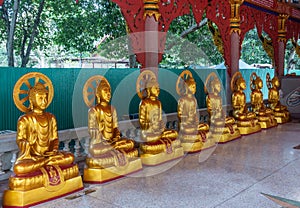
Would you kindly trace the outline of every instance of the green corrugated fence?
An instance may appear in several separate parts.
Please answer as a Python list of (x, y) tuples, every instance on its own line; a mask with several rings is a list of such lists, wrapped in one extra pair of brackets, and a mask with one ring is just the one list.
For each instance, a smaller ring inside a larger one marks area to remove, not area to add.
[[(138, 107), (140, 100), (136, 94), (136, 81), (140, 72), (139, 69), (132, 69), (128, 68), (124, 69), (93, 69), (63, 68), (31, 69), (25, 68), (0, 68), (0, 76), (1, 86), (0, 91), (1, 95), (0, 116), (0, 130), (16, 130), (17, 119), (22, 113), (15, 106), (13, 102), (13, 89), (15, 84), (20, 77), (29, 72), (35, 71), (43, 73), (51, 79), (54, 87), (54, 97), (52, 102), (47, 110), (55, 115), (57, 119), (59, 129), (65, 129), (87, 125), (87, 114), (88, 108), (84, 103), (82, 96), (82, 88), (87, 79), (94, 75), (100, 75), (105, 76), (110, 83), (112, 90), (112, 98), (111, 102), (117, 109), (119, 120), (126, 118), (130, 115), (138, 113)], [(176, 83), (178, 75), (184, 70), (164, 69), (159, 69), (159, 80), (161, 92), (159, 97), (162, 103), (164, 112), (169, 113), (177, 111), (177, 101), (179, 97), (176, 92)], [(190, 71), (193, 72), (197, 85), (196, 97), (200, 108), (205, 106), (205, 96), (203, 88), (203, 83), (210, 72), (215, 69), (199, 69)], [(254, 71), (264, 79), (267, 72), (271, 73), (271, 78), (274, 74), (273, 70), (260, 69), (256, 70), (240, 70), (245, 78), (248, 86), (250, 74)], [(226, 73), (225, 69), (215, 70), (219, 75), (224, 87), (226, 82)], [(247, 99), (249, 100), (250, 89), (247, 85)], [(264, 92), (266, 97), (266, 87), (264, 82)], [(227, 96), (223, 94), (224, 99)]]

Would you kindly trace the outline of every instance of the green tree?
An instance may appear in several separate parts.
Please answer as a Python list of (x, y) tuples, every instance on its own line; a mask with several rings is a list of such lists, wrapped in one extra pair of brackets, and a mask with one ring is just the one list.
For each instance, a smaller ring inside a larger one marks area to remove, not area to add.
[(31, 51), (37, 48), (42, 48), (46, 46), (48, 37), (49, 26), (47, 21), (51, 13), (47, 12), (43, 12), (46, 5), (46, 0), (5, 0), (4, 4), (0, 8), (0, 30), (4, 35), (1, 40), (6, 42), (6, 46), (8, 65), (12, 67), (15, 65), (15, 59), (14, 54), (19, 55), (21, 59), (21, 67), (26, 67), (27, 63), (28, 64)]

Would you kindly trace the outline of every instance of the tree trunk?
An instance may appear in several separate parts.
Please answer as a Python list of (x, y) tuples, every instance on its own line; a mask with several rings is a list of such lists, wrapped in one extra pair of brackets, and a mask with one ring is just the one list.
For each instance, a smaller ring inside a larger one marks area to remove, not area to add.
[(20, 0), (14, 0), (13, 12), (11, 22), (7, 25), (9, 25), (8, 31), (7, 42), (7, 52), (8, 66), (13, 67), (14, 67), (14, 36), (16, 25), (18, 13)]
[(39, 6), (37, 15), (35, 20), (34, 23), (31, 33), (29, 41), (26, 52), (25, 54), (25, 47), (26, 41), (23, 41), (22, 45), (21, 49), (22, 48), (21, 54), (24, 54), (22, 55), (21, 56), (22, 62), (21, 67), (26, 67), (27, 63), (28, 65), (29, 58), (32, 48), (33, 43), (35, 38), (37, 34), (37, 29), (40, 22), (41, 15), (44, 8), (45, 0), (41, 0)]

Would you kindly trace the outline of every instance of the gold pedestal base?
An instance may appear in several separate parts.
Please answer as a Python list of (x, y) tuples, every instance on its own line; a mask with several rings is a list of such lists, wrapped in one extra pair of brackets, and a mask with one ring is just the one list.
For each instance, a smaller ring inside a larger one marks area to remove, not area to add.
[(192, 135), (186, 134), (180, 134), (178, 138), (181, 140), (181, 146), (183, 147), (183, 151), (186, 153), (193, 153), (201, 151), (203, 144), (201, 136), (197, 134), (190, 134)]
[(285, 117), (276, 117), (275, 115), (275, 118), (278, 124), (283, 124), (288, 122), (289, 120), (289, 118)]
[(183, 151), (186, 153), (194, 153), (198, 152), (202, 150), (203, 144), (201, 141), (199, 141), (191, 143), (183, 142), (181, 144), (183, 148)]
[(111, 181), (125, 176), (138, 171), (142, 169), (142, 164), (140, 159), (139, 158), (129, 162), (126, 166), (117, 167), (115, 166), (110, 167), (101, 169), (91, 168), (86, 168), (84, 169), (83, 180), (85, 183), (92, 183), (99, 184)]
[(262, 121), (257, 122), (260, 124), (261, 128), (262, 129), (266, 129), (271, 128), (277, 126), (277, 123), (275, 118), (274, 120)]
[(216, 144), (216, 139), (211, 135), (213, 134), (209, 134), (206, 141), (204, 142), (201, 150), (209, 149), (210, 148), (215, 146)]
[(219, 142), (218, 139), (215, 141), (218, 141), (218, 143), (226, 143), (233, 140), (237, 139), (241, 137), (241, 135), (238, 129), (235, 129), (233, 133), (227, 132), (229, 133), (223, 133), (219, 139)]
[(142, 154), (140, 157), (143, 165), (149, 166), (153, 166), (161, 164), (169, 161), (174, 160), (183, 156), (183, 147), (176, 147), (173, 151), (173, 152), (169, 154), (165, 152), (164, 152), (157, 154)]
[(34, 189), (26, 191), (5, 190), (3, 196), (3, 206), (4, 208), (8, 208), (29, 207), (35, 205), (52, 200), (58, 198), (62, 197), (69, 194), (76, 192), (83, 189), (82, 179), (80, 175), (76, 177), (65, 181), (65, 183), (63, 187), (55, 191), (50, 191), (48, 190), (44, 187)]
[(261, 127), (260, 124), (257, 123), (256, 125), (252, 127), (252, 126), (247, 127), (243, 126), (238, 126), (238, 128), (240, 132), (241, 135), (247, 135), (255, 133), (261, 131)]

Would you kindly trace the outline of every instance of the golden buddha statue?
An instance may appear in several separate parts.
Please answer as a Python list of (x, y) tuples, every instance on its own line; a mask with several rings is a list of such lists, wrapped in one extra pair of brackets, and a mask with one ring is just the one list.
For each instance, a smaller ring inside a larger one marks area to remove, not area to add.
[(193, 153), (212, 146), (215, 145), (215, 142), (208, 139), (209, 125), (205, 123), (199, 123), (199, 116), (197, 112), (197, 108), (198, 106), (197, 101), (194, 95), (196, 91), (196, 83), (193, 77), (191, 72), (185, 69), (179, 76), (177, 80), (176, 86), (176, 90), (180, 98), (178, 101), (178, 109), (177, 114), (178, 112), (179, 128), (179, 138), (181, 141), (181, 145), (183, 146), (184, 152)]
[[(110, 104), (111, 94), (111, 88), (109, 83), (103, 76), (97, 75), (87, 80), (84, 86), (83, 93), (84, 100), (88, 107), (90, 107), (88, 114), (88, 131), (91, 138), (89, 148), (89, 155), (87, 156), (86, 163), (87, 166), (84, 170), (84, 176), (83, 178), (85, 182), (96, 183), (102, 183), (116, 179), (128, 174), (138, 171), (142, 168), (141, 161), (138, 157), (138, 150), (135, 146), (135, 142), (133, 140), (122, 137), (118, 127), (118, 122), (116, 109)], [(93, 105), (96, 98), (96, 105)], [(92, 94), (92, 99), (88, 96)]]
[(273, 110), (276, 121), (280, 124), (288, 122), (290, 119), (290, 114), (286, 106), (285, 106), (280, 103), (280, 99), (279, 92), (280, 82), (277, 76), (274, 76), (272, 80), (270, 79), (270, 75), (271, 74), (267, 73), (266, 78), (267, 86), (269, 90), (268, 95), (268, 101), (269, 107)]
[(223, 109), (222, 98), (220, 95), (221, 89), (221, 85), (220, 81), (215, 72), (211, 72), (208, 76), (205, 82), (205, 91), (207, 95), (206, 98), (207, 109), (209, 116), (209, 125), (214, 136), (220, 138), (214, 138), (220, 143), (225, 143), (230, 141), (241, 137), (240, 133), (234, 118), (230, 117), (227, 117)]
[[(14, 165), (14, 174), (9, 179), (9, 190), (4, 192), (3, 203), (3, 207), (21, 207), (36, 204), (74, 192), (83, 188), (81, 176), (79, 176), (78, 166), (74, 163), (74, 156), (70, 153), (58, 150), (59, 143), (57, 131), (57, 125), (55, 117), (50, 113), (44, 111), (51, 103), (53, 96), (53, 87), (51, 82), (48, 77), (40, 73), (32, 72), (25, 75), (19, 79), (14, 88), (13, 96), (16, 106), (22, 111), (26, 113), (19, 118), (17, 125), (17, 135), (16, 142), (19, 148), (19, 155)], [(29, 107), (25, 106), (29, 99)]]
[(233, 76), (231, 80), (232, 99), (233, 117), (235, 118), (240, 134), (244, 135), (251, 134), (257, 132), (261, 130), (261, 128), (255, 113), (251, 112), (248, 111), (246, 104), (246, 96), (244, 92), (243, 92), (246, 88), (246, 83), (240, 72), (236, 72)]
[(160, 90), (155, 74), (149, 70), (144, 70), (139, 76), (137, 80), (137, 91), (138, 95), (141, 99), (139, 107), (139, 121), (141, 129), (141, 139), (144, 142), (140, 144), (141, 156), (142, 163), (146, 165), (157, 165), (164, 162), (183, 156), (183, 148), (181, 147), (181, 143), (179, 139), (177, 139), (178, 135), (177, 131), (173, 130), (169, 130), (165, 129), (165, 124), (162, 119), (162, 107), (161, 103), (158, 98)]
[(263, 88), (263, 83), (260, 77), (254, 72), (251, 75), (250, 79), (251, 95), (251, 101), (252, 111), (257, 114), (258, 121), (261, 126), (262, 129), (273, 127), (277, 125), (277, 123), (274, 117), (273, 112), (270, 108), (266, 108), (264, 104), (263, 97), (263, 93), (261, 92), (262, 86)]

